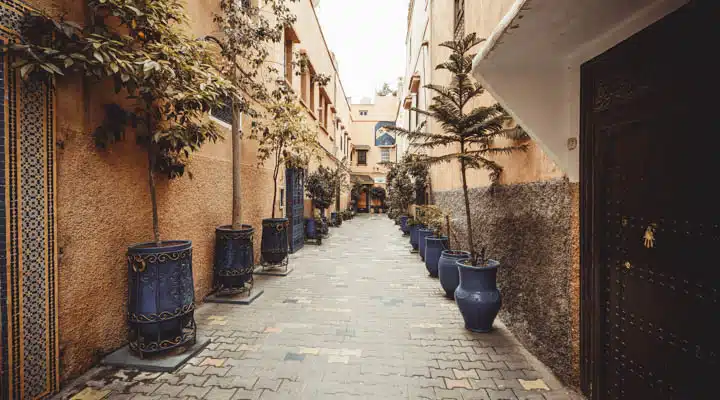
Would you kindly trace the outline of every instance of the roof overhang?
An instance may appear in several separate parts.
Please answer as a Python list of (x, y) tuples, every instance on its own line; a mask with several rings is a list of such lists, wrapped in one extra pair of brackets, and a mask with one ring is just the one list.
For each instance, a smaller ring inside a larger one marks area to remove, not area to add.
[(416, 72), (411, 78), (409, 84), (409, 91), (412, 93), (418, 93), (421, 81), (420, 75)]
[(368, 145), (355, 145), (353, 146), (355, 150), (368, 150), (368, 151), (372, 148)]
[(409, 96), (406, 96), (403, 102), (403, 108), (407, 110), (408, 110), (412, 107), (412, 103), (413, 99), (411, 95), (407, 95)]
[[(573, 181), (579, 180), (579, 149), (576, 145), (580, 127), (580, 66), (685, 4), (689, 0), (516, 0), (481, 48), (473, 63), (473, 75), (513, 116), (568, 176)], [(672, 53), (672, 45), (668, 43), (668, 53)]]

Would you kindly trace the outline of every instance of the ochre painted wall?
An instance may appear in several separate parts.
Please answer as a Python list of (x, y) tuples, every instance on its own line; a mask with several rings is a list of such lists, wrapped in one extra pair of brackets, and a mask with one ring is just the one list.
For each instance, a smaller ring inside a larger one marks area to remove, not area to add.
[[(59, 289), (59, 335), (61, 359), (61, 379), (65, 381), (85, 371), (105, 354), (126, 343), (126, 322), (127, 274), (125, 256), (127, 245), (152, 240), (151, 211), (147, 180), (147, 157), (134, 143), (133, 134), (107, 151), (97, 151), (90, 134), (103, 118), (103, 105), (114, 100), (111, 86), (83, 80), (69, 75), (57, 80), (57, 202)], [(193, 267), (196, 301), (201, 302), (211, 289), (215, 227), (231, 223), (232, 169), (230, 140), (215, 144), (209, 144), (193, 156), (189, 169), (194, 178), (187, 176), (171, 181), (159, 176), (157, 184), (160, 226), (163, 239), (193, 240)], [(272, 165), (257, 166), (257, 142), (244, 138), (242, 151), (243, 221), (256, 227), (255, 244), (256, 260), (259, 256), (261, 220), (270, 217), (273, 191)], [(219, 2), (215, 0), (189, 0), (187, 6), (193, 36), (200, 38), (210, 34), (217, 34), (212, 18)], [(67, 11), (67, 19), (84, 22), (84, 0), (37, 0), (29, 3), (53, 16)], [(301, 38), (322, 38), (309, 1), (304, 0), (294, 6), (301, 17), (296, 28)], [(323, 40), (308, 41), (312, 61), (332, 74), (332, 61)], [(332, 83), (332, 94), (338, 98), (337, 114), (350, 123), (350, 111), (336, 73)], [(336, 149), (327, 134), (318, 130), (321, 143), (329, 153), (335, 154)], [(284, 171), (281, 167), (277, 189), (285, 188)], [(324, 165), (334, 164), (335, 159), (324, 153)], [(243, 130), (249, 133), (251, 120), (244, 119)], [(278, 204), (277, 216), (284, 215)], [(347, 207), (346, 194), (341, 207)], [(229, 129), (224, 129), (225, 136), (229, 138)]]

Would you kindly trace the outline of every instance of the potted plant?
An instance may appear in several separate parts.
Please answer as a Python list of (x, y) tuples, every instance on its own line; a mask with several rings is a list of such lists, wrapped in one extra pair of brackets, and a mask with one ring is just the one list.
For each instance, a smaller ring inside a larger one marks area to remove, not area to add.
[(319, 229), (322, 223), (319, 210), (315, 209), (313, 215), (313, 217), (305, 219), (306, 239), (315, 240), (317, 245), (321, 245), (323, 236)]
[[(293, 23), (296, 19), (283, 0), (276, 0), (276, 6), (272, 8), (273, 22), (257, 6), (229, 0), (220, 0), (220, 12), (213, 17), (222, 35), (218, 38), (206, 37), (219, 45), (222, 57), (217, 61), (221, 71), (248, 98), (242, 102), (229, 100), (232, 111), (231, 131), (233, 170), (233, 193), (231, 225), (223, 225), (216, 228), (216, 236), (214, 274), (214, 287), (217, 295), (250, 294), (253, 284), (254, 250), (253, 241), (254, 227), (242, 223), (242, 181), (241, 177), (242, 155), (242, 136), (241, 117), (243, 113), (251, 117), (257, 117), (257, 112), (252, 108), (252, 104), (265, 101), (271, 97), (268, 82), (261, 79), (262, 75), (257, 73), (260, 67), (267, 68), (272, 76), (278, 76), (277, 68), (271, 65), (267, 66), (266, 62), (270, 53), (266, 51), (257, 51), (260, 45), (271, 45), (282, 40), (285, 26)], [(253, 60), (245, 65), (241, 65), (237, 60)], [(270, 27), (270, 29), (258, 29), (262, 26)]]
[(448, 249), (448, 237), (441, 234), (444, 220), (444, 212), (437, 206), (425, 206), (424, 209), (425, 220), (428, 226), (432, 231), (431, 235), (426, 237), (425, 252), (425, 265), (431, 277), (438, 277), (438, 264), (442, 251)]
[(240, 101), (237, 89), (214, 66), (213, 55), (204, 42), (197, 41), (186, 34), (187, 17), (181, 4), (172, 0), (158, 0), (150, 4), (90, 0), (88, 4), (89, 21), (85, 27), (65, 20), (55, 21), (45, 15), (31, 12), (27, 16), (18, 42), (6, 48), (23, 78), (47, 80), (48, 74), (58, 76), (71, 72), (84, 72), (89, 79), (114, 81), (116, 94), (125, 98), (105, 106), (105, 119), (93, 133), (96, 146), (102, 150), (123, 139), (128, 131), (133, 131), (139, 147), (147, 156), (147, 181), (152, 212), (153, 241), (131, 245), (127, 249), (129, 343), (131, 350), (141, 355), (151, 355), (195, 343), (196, 327), (194, 320), (194, 293), (192, 267), (192, 243), (188, 240), (161, 240), (156, 189), (158, 179), (174, 179), (183, 176), (191, 154), (207, 142), (215, 142), (221, 138), (219, 127), (206, 119), (206, 115), (212, 106), (224, 98)]
[(420, 252), (420, 241), (419, 239), (420, 229), (424, 229), (426, 227), (418, 219), (413, 218), (408, 221), (408, 225), (410, 226), (410, 244), (412, 247), (412, 252)]
[(316, 138), (316, 129), (309, 121), (306, 110), (298, 101), (294, 93), (282, 80), (277, 82), (280, 93), (264, 105), (264, 119), (260, 122), (254, 122), (253, 133), (259, 142), (258, 151), (259, 164), (263, 165), (267, 160), (272, 160), (273, 166), (273, 198), (271, 210), (271, 218), (263, 219), (262, 224), (263, 228), (261, 242), (261, 250), (263, 265), (270, 268), (282, 265), (287, 265), (288, 247), (288, 219), (283, 217), (276, 218), (278, 186), (278, 177), (281, 167), (303, 169), (307, 167), (312, 157), (318, 157), (321, 148)]
[[(450, 86), (427, 85), (426, 88), (435, 93), (428, 111), (412, 109), (434, 118), (444, 128), (442, 132), (427, 132), (422, 124), (414, 132), (398, 127), (387, 127), (397, 134), (406, 136), (414, 147), (426, 149), (449, 148), (449, 152), (438, 156), (422, 155), (423, 164), (429, 165), (457, 160), (461, 174), (467, 226), (467, 249), (471, 254), (470, 259), (458, 261), (460, 283), (455, 292), (455, 299), (464, 318), (466, 328), (473, 331), (486, 332), (491, 328), (501, 304), (499, 292), (496, 287), (495, 276), (499, 262), (485, 258), (485, 251), (476, 252), (467, 178), (467, 169), (487, 169), (494, 185), (499, 179), (503, 168), (491, 157), (496, 155), (509, 154), (517, 150), (524, 151), (528, 146), (517, 143), (528, 139), (527, 135), (519, 126), (514, 126), (511, 118), (503, 108), (497, 104), (469, 109), (484, 92), (483, 88), (471, 78), (472, 61), (475, 56), (470, 51), (483, 41), (473, 33), (463, 38), (439, 44), (451, 50), (450, 59), (436, 68), (447, 70), (453, 77)], [(496, 146), (495, 139), (503, 137), (510, 140), (512, 144), (505, 146)]]

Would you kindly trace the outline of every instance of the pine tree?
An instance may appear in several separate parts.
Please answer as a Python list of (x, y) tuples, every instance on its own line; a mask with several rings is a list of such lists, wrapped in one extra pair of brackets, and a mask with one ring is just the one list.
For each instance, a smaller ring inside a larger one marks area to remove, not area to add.
[(517, 150), (525, 151), (527, 147), (523, 144), (495, 147), (495, 140), (502, 137), (517, 141), (528, 139), (527, 134), (518, 126), (510, 128), (513, 123), (512, 119), (500, 105), (480, 106), (470, 109), (472, 102), (484, 94), (484, 88), (471, 78), (472, 62), (475, 54), (470, 51), (485, 40), (472, 33), (463, 38), (439, 44), (442, 47), (449, 48), (452, 52), (448, 60), (438, 65), (435, 69), (448, 71), (452, 76), (452, 82), (446, 86), (431, 84), (424, 86), (434, 93), (431, 106), (427, 110), (411, 109), (438, 121), (443, 132), (426, 132), (425, 124), (421, 124), (416, 130), (412, 131), (399, 127), (389, 128), (398, 134), (408, 137), (413, 147), (426, 150), (445, 148), (449, 150), (445, 155), (422, 155), (417, 161), (431, 165), (457, 160), (460, 167), (468, 232), (467, 239), (467, 246), (472, 255), (473, 265), (484, 265), (484, 251), (477, 252), (474, 244), (467, 179), (467, 169), (488, 169), (491, 182), (496, 183), (499, 179), (503, 168), (491, 158), (496, 155), (509, 154)]

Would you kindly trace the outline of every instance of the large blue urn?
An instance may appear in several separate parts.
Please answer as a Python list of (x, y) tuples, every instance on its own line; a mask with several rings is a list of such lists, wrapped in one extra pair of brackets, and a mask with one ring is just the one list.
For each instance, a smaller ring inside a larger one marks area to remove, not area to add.
[(424, 262), (425, 258), (426, 238), (432, 235), (433, 231), (430, 229), (424, 228), (422, 228), (418, 230), (418, 243), (419, 255)]
[(418, 250), (419, 246), (418, 236), (419, 230), (424, 226), (417, 224), (410, 226), (410, 243), (413, 249), (414, 250)]
[(425, 264), (429, 274), (433, 277), (438, 277), (438, 264), (442, 252), (448, 248), (448, 238), (445, 236), (429, 236), (426, 238), (425, 259)]
[(263, 228), (261, 242), (261, 253), (264, 262), (270, 264), (281, 264), (288, 255), (288, 230), (289, 222), (287, 218), (270, 218), (268, 219), (263, 219), (262, 224)]
[(406, 215), (401, 215), (399, 218), (401, 231), (406, 235), (410, 233), (410, 228), (408, 224), (408, 219), (410, 218)]
[(443, 250), (438, 263), (438, 274), (441, 285), (445, 292), (447, 297), (452, 298), (459, 284), (459, 275), (457, 261), (471, 258), (471, 254), (467, 251)]
[(231, 225), (216, 227), (216, 238), (214, 272), (214, 287), (218, 296), (232, 295), (248, 291), (252, 288), (253, 281), (254, 253), (253, 239), (254, 235), (254, 228), (249, 225), (244, 225), (239, 229), (233, 229)]
[(496, 276), (499, 262), (489, 259), (485, 266), (470, 266), (470, 260), (461, 260), (456, 263), (459, 269), (460, 284), (455, 291), (455, 300), (464, 319), (466, 330), (483, 333), (491, 331), (493, 323), (501, 307), (501, 295), (496, 284)]
[(159, 243), (142, 243), (129, 246), (127, 254), (128, 278), (128, 308), (129, 348), (141, 357), (156, 354), (195, 343), (196, 337), (194, 290), (192, 267), (192, 243), (188, 241), (167, 241)]

